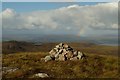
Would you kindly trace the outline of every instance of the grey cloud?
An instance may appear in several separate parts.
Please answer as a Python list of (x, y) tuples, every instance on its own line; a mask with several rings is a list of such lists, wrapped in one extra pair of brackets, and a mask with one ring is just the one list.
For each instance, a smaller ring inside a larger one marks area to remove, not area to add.
[(83, 34), (89, 30), (88, 28), (92, 29), (110, 30), (117, 30), (118, 28), (118, 11), (118, 4), (116, 3), (98, 3), (100, 4), (92, 5), (83, 6), (77, 5), (72, 5), (67, 7), (63, 7), (58, 9), (45, 11), (37, 11), (26, 13), (17, 13), (12, 9), (6, 9), (6, 10), (2, 12), (3, 18), (2, 16), (3, 24), (3, 28), (8, 29), (38, 29), (48, 31), (60, 30), (65, 29), (69, 31), (70, 30), (77, 31), (77, 34)]

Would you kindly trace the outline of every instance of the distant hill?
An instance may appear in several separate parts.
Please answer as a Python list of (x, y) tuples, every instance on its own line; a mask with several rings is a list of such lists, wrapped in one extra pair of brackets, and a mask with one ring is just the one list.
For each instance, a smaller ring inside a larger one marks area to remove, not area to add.
[[(57, 43), (37, 43), (39, 42), (35, 43), (30, 42), (16, 41), (5, 41), (3, 42), (2, 43), (2, 53), (7, 53), (5, 54), (20, 52), (49, 52), (53, 47), (54, 49), (55, 45), (60, 44), (56, 42)], [(100, 54), (104, 54), (117, 55), (118, 53), (118, 47), (116, 46), (110, 46), (100, 45), (88, 42), (67, 42), (67, 44), (71, 46), (73, 49), (83, 51), (81, 52), (89, 53)], [(64, 43), (66, 43), (65, 41)]]
[(5, 43), (4, 41), (2, 45), (3, 51), (3, 53), (12, 53), (19, 52), (30, 51), (32, 47), (33, 48), (35, 46), (32, 46), (32, 43), (23, 42), (13, 41), (5, 41)]
[(53, 42), (51, 43), (58, 42), (83, 42), (84, 41), (97, 44), (110, 45), (117, 45), (118, 43), (118, 36), (116, 35), (106, 35), (92, 36), (83, 36), (69, 35), (47, 35), (33, 34), (8, 34), (10, 35), (3, 34), (3, 39), (2, 37), (3, 41), (8, 41), (13, 40), (20, 41), (35, 42), (40, 42), (45, 43), (45, 42), (49, 43)]

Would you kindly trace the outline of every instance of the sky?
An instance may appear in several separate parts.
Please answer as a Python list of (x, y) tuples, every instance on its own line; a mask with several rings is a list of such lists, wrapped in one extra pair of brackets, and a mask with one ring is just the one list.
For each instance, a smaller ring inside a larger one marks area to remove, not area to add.
[(63, 7), (65, 7), (76, 4), (83, 6), (86, 5), (93, 5), (98, 3), (96, 2), (84, 2), (86, 3), (82, 2), (81, 3), (79, 2), (10, 2), (12, 3), (8, 2), (4, 2), (2, 6), (4, 7), (2, 7), (3, 11), (7, 8), (9, 8), (13, 9), (17, 12), (30, 12), (38, 10), (48, 10), (57, 9)]
[(0, 0), (3, 2), (118, 2), (120, 0)]
[(4, 2), (2, 7), (2, 11), (0, 14), (2, 14), (2, 18), (3, 26), (2, 25), (3, 30), (3, 34), (38, 34), (42, 35), (47, 34), (57, 34), (66, 35), (64, 34), (81, 36), (97, 35), (116, 34), (117, 34), (118, 28), (118, 13), (117, 15), (118, 7), (117, 3), (113, 2), (111, 3), (107, 3), (89, 2), (67, 2), (61, 3), (55, 2), (57, 3), (51, 2), (9, 2)]

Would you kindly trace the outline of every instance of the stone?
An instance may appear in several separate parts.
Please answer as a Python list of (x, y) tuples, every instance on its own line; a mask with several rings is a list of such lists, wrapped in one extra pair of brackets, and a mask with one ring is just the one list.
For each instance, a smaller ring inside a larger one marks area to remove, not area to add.
[(73, 54), (73, 56), (77, 56), (78, 55), (78, 51), (74, 51)]
[(59, 49), (59, 54), (62, 54), (63, 50), (62, 48), (60, 51)]
[(68, 48), (68, 45), (66, 44), (63, 45), (64, 48)]
[(48, 74), (44, 73), (38, 73), (34, 75), (36, 77), (45, 78), (49, 77)]
[(6, 73), (13, 72), (19, 69), (20, 68), (8, 67), (3, 67), (2, 70), (3, 73)]
[(83, 55), (83, 53), (79, 51), (78, 52), (78, 56), (77, 54), (78, 59), (81, 59)]
[(83, 53), (79, 51), (78, 51), (78, 55), (81, 55), (82, 57)]
[(59, 45), (56, 45), (56, 48), (59, 48)]
[(41, 58), (41, 61), (45, 61), (45, 58)]
[(69, 59), (73, 57), (73, 54), (70, 50), (66, 55), (67, 59)]
[(60, 47), (64, 47), (62, 46), (65, 44), (61, 43), (59, 45)]
[(73, 51), (74, 50), (70, 47), (69, 47), (65, 50), (69, 51)]
[(66, 55), (67, 55), (67, 52), (64, 52), (61, 54)]
[(73, 50), (73, 48), (66, 44), (61, 43), (57, 45), (56, 46), (56, 47), (52, 49), (49, 53), (51, 55), (46, 56), (44, 59), (45, 62), (52, 60), (66, 61), (67, 60), (73, 60), (73, 61), (82, 59), (82, 58), (86, 56), (82, 53), (83, 52)]
[(61, 54), (59, 54), (59, 56), (58, 60), (63, 61), (65, 61), (65, 56)]
[(48, 53), (53, 57), (54, 57), (56, 53), (57, 52), (53, 49)]
[(57, 53), (59, 50), (58, 48), (54, 48), (54, 49)]
[(57, 50), (53, 49), (49, 52), (49, 54), (56, 53), (56, 51)]
[(61, 49), (64, 49), (64, 47), (59, 47), (61, 51)]
[(75, 61), (79, 59), (76, 57), (74, 57), (69, 59), (72, 61)]
[(58, 53), (56, 54), (55, 55), (55, 59), (59, 58), (59, 53)]
[(45, 62), (52, 60), (51, 56), (47, 56), (44, 58)]
[(66, 49), (63, 49), (63, 53), (66, 52)]

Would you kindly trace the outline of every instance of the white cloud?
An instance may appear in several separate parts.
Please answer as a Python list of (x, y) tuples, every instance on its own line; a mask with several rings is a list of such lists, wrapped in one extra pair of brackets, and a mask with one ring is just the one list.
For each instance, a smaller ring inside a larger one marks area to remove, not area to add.
[(74, 31), (78, 34), (82, 34), (88, 32), (86, 31), (90, 29), (86, 29), (89, 28), (94, 30), (95, 29), (100, 30), (98, 29), (109, 30), (117, 30), (118, 28), (118, 13), (117, 15), (118, 8), (118, 4), (116, 3), (98, 3), (100, 4), (92, 5), (81, 6), (79, 5), (72, 5), (67, 7), (63, 7), (58, 9), (52, 10), (41, 11), (37, 11), (26, 13), (16, 13), (13, 9), (9, 9), (9, 8), (2, 12), (3, 28), (6, 29), (38, 29), (46, 31), (52, 31), (59, 30), (57, 31), (63, 30), (65, 29), (70, 31), (70, 30)]
[(75, 2), (75, 0), (49, 0), (49, 2)]
[(9, 8), (6, 9), (6, 10), (2, 12), (2, 16), (4, 20), (4, 18), (7, 19), (5, 18), (9, 19), (7, 18), (13, 18), (15, 15), (16, 14), (14, 10)]
[(66, 7), (70, 9), (73, 8), (79, 8), (79, 6), (77, 5), (73, 5)]

